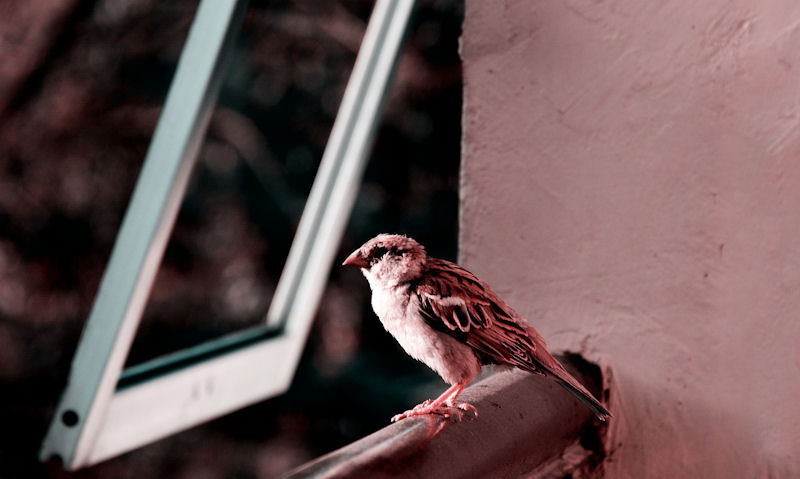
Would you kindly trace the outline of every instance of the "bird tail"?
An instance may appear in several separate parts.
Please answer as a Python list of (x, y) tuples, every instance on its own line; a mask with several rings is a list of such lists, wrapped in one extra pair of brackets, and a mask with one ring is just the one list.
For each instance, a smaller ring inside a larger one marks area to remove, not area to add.
[(545, 342), (541, 335), (533, 328), (529, 327), (529, 333), (531, 335), (536, 348), (533, 355), (536, 363), (548, 376), (552, 376), (558, 383), (592, 411), (600, 421), (605, 421), (611, 414), (586, 388), (563, 367), (560, 362), (549, 353)]
[(604, 421), (611, 416), (610, 412), (573, 378), (569, 376), (575, 383), (571, 382), (567, 379), (556, 374), (553, 374), (559, 384), (568, 391), (593, 412), (599, 420)]

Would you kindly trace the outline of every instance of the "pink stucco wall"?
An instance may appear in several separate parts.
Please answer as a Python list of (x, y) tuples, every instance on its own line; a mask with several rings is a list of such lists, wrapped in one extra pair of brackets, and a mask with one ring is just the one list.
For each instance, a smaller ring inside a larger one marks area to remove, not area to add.
[(571, 349), (613, 369), (615, 418), (611, 421), (608, 477), (800, 477), (800, 4), (797, 0), (615, 1), (467, 0), (462, 49), (465, 76), (460, 258), (537, 326), (555, 349)]

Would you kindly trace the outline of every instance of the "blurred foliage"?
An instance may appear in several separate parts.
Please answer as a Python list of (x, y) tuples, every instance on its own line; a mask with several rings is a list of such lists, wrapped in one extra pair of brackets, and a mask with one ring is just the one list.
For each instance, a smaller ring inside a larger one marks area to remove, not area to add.
[[(143, 160), (196, 6), (197, 1), (113, 0), (84, 1), (0, 0), (0, 193), (0, 425), (0, 477), (270, 477), (379, 428), (394, 414), (442, 386), (434, 376), (405, 356), (376, 320), (368, 304), (368, 286), (359, 273), (335, 267), (292, 389), (288, 393), (75, 474), (35, 462), (38, 448), (67, 377), (69, 365)], [(234, 57), (128, 362), (132, 364), (260, 322), (268, 306), (320, 159), (372, 7), (372, 1), (251, 2)], [(457, 51), (463, 8), (459, 0), (428, 0), (418, 7), (365, 178), (340, 253), (340, 258), (378, 232), (404, 232), (423, 242), (432, 254), (454, 259), (456, 248), (461, 95), (461, 70)]]

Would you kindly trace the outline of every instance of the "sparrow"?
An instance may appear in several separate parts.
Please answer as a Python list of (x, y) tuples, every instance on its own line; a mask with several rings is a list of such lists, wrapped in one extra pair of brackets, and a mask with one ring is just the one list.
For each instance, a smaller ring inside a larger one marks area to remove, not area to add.
[(477, 416), (477, 410), (472, 404), (455, 402), (460, 393), (479, 373), (484, 365), (493, 364), (521, 369), (528, 372), (552, 378), (584, 404), (602, 421), (611, 416), (609, 411), (548, 352), (545, 340), (524, 318), (510, 307), (483, 281), (470, 272), (453, 262), (428, 256), (423, 246), (410, 237), (392, 234), (381, 234), (368, 241), (346, 258), (342, 265), (359, 267), (372, 289), (371, 304), (382, 325), (398, 342), (409, 355), (425, 364), (441, 376), (451, 386), (436, 399), (430, 399), (392, 418), (392, 422), (419, 415), (436, 414), (461, 417), (468, 411)]

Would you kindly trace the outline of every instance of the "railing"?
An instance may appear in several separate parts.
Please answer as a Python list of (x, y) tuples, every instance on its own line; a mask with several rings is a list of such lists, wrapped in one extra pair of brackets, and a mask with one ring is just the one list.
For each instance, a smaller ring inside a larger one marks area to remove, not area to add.
[[(551, 380), (519, 371), (497, 373), (467, 388), (459, 398), (477, 406), (479, 417), (454, 423), (440, 416), (415, 417), (392, 424), (358, 441), (306, 464), (287, 474), (285, 479), (316, 478), (463, 478), (505, 478), (518, 477), (537, 478), (598, 477), (602, 472), (602, 462), (605, 457), (603, 438), (605, 425), (599, 424), (589, 410)], [(599, 368), (574, 355), (561, 359), (567, 368), (599, 398), (601, 380)]]

